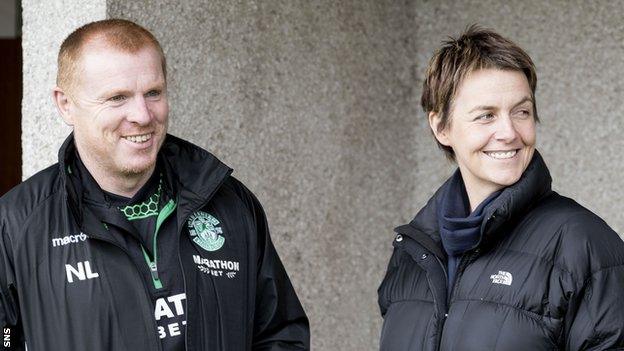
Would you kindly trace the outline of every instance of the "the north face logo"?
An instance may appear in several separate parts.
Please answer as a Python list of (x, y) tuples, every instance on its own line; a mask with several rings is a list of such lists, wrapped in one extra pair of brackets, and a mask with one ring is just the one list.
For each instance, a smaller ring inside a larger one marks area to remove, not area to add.
[(493, 284), (499, 284), (506, 285), (510, 286), (512, 284), (513, 278), (511, 273), (504, 271), (498, 271), (498, 274), (494, 274), (490, 276), (490, 280), (491, 279)]

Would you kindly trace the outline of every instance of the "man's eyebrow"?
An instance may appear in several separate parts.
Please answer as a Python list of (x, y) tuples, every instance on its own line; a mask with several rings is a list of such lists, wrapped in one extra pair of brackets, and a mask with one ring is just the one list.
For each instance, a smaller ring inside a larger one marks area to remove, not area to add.
[[(494, 110), (498, 107), (487, 105), (479, 105), (470, 110), (468, 113), (472, 113), (476, 111), (483, 111)], [(528, 101), (532, 103), (533, 99), (529, 96), (525, 96), (522, 100), (513, 105), (512, 109), (517, 107), (518, 106), (523, 104)]]
[(110, 89), (103, 91), (99, 94), (98, 93), (98, 98), (102, 100), (105, 100), (112, 97), (119, 95), (127, 95), (132, 94), (130, 90), (125, 89), (121, 88), (123, 89)]

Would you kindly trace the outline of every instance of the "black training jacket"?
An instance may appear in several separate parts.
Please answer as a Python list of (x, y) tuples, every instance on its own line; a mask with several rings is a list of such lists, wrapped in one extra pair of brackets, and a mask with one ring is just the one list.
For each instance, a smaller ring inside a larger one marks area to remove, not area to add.
[[(70, 184), (67, 167), (74, 152), (73, 136), (69, 136), (60, 151), (58, 163), (35, 175), (0, 198), (0, 325), (4, 325), (3, 347), (21, 350), (25, 339), (29, 351), (53, 350), (100, 351), (117, 350), (152, 351), (161, 349), (152, 302), (142, 275), (148, 266), (135, 264), (128, 254), (107, 235), (107, 229), (81, 202), (81, 197)], [(238, 181), (230, 175), (231, 170), (205, 150), (168, 134), (159, 156), (175, 199), (177, 227), (180, 245), (178, 254), (186, 289), (186, 350), (309, 350), (309, 326), (307, 318), (271, 241), (264, 213), (256, 198)], [(202, 240), (205, 248), (198, 248), (194, 240)]]
[(446, 255), (441, 245), (436, 215), (436, 204), (448, 182), (444, 184), (410, 223), (395, 229), (394, 251), (385, 276), (378, 290), (379, 303), (384, 320), (379, 348), (384, 351), (483, 350), (511, 351), (516, 350), (624, 350), (624, 243), (604, 221), (572, 200), (551, 191), (551, 177), (537, 150), (530, 164), (518, 182), (506, 188), (487, 208), (481, 230), (481, 241), (461, 258), (451, 295), (447, 300)]

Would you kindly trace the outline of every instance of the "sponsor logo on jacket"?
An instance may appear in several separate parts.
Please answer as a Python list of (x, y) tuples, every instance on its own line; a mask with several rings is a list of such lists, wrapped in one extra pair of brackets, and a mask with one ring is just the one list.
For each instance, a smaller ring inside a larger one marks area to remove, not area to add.
[(512, 284), (513, 278), (511, 273), (504, 271), (498, 271), (498, 273), (496, 274), (491, 275), (490, 278), (491, 279), (493, 284), (500, 284), (509, 286)]
[(83, 242), (87, 240), (88, 236), (85, 234), (81, 232), (80, 234), (72, 235), (68, 235), (64, 237), (60, 238), (54, 238), (50, 241), (52, 241), (52, 246), (54, 247), (67, 245), (69, 244)]
[(155, 317), (157, 324), (158, 333), (160, 339), (171, 337), (182, 336), (186, 325), (185, 304), (186, 296), (184, 292), (166, 297), (157, 298), (155, 305)]
[(209, 259), (204, 258), (198, 255), (193, 255), (193, 260), (196, 265), (200, 271), (206, 274), (210, 274), (214, 276), (225, 276), (231, 279), (235, 278), (236, 274), (240, 269), (240, 263), (236, 261)]

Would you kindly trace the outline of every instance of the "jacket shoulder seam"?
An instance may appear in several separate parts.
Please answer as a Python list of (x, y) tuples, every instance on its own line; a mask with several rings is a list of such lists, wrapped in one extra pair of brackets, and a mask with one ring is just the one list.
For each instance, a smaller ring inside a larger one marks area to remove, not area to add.
[(585, 285), (591, 282), (596, 274), (606, 270), (614, 269), (615, 268), (624, 267), (624, 263), (619, 263), (617, 264), (601, 267), (591, 272), (588, 277), (584, 280), (583, 285)]

